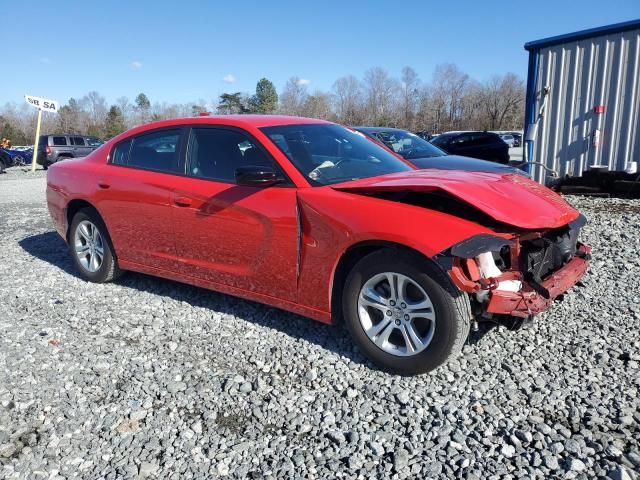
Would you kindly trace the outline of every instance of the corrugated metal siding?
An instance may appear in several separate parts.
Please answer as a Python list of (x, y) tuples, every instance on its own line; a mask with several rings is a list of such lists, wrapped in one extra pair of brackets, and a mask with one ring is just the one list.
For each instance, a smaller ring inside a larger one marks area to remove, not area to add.
[[(536, 90), (536, 115), (542, 101), (541, 93), (546, 85), (550, 87), (549, 96), (544, 116), (541, 120), (533, 148), (533, 161), (540, 161), (560, 174), (579, 175), (591, 165), (597, 164), (606, 165), (612, 170), (624, 170), (630, 161), (640, 161), (640, 137), (637, 132), (640, 121), (640, 29), (637, 29), (543, 48), (538, 52), (539, 56)], [(541, 167), (533, 166), (531, 171), (536, 181), (545, 182), (545, 172)], [(601, 130), (601, 147), (592, 147), (592, 133), (597, 128)], [(605, 114), (593, 113), (595, 105), (606, 105)]]

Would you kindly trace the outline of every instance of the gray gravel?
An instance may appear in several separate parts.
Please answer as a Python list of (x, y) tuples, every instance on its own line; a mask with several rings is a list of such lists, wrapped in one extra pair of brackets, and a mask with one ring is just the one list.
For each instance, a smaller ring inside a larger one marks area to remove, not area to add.
[(595, 247), (595, 259), (584, 283), (525, 330), (510, 332), (495, 328), (475, 336), (457, 360), (431, 374), (406, 379), (375, 370), (353, 349), (344, 328), (321, 324), (268, 307), (184, 285), (133, 273), (112, 284), (88, 284), (76, 276), (62, 241), (53, 231), (44, 200), (44, 172), (32, 174), (12, 169), (0, 179), (0, 478), (399, 478), (443, 478), (496, 479), (525, 478), (635, 479), (640, 468), (640, 201), (570, 198), (590, 218), (583, 237)]

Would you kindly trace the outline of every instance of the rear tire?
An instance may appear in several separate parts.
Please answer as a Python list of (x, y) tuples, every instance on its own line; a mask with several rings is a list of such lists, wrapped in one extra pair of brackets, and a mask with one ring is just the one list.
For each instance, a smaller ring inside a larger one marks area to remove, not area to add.
[(457, 289), (440, 269), (416, 253), (399, 249), (391, 248), (374, 252), (362, 258), (353, 268), (346, 279), (342, 302), (345, 323), (360, 351), (375, 364), (385, 370), (405, 375), (413, 375), (430, 371), (459, 354), (468, 336), (472, 317), (468, 296)]
[(107, 229), (99, 214), (94, 209), (86, 208), (77, 212), (73, 218), (69, 232), (68, 241), (71, 257), (82, 278), (95, 283), (106, 283), (118, 278), (122, 273), (119, 267)]

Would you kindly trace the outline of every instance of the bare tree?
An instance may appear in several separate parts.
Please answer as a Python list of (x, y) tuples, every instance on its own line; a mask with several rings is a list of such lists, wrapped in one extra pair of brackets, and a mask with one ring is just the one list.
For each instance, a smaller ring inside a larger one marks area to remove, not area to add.
[(481, 87), (480, 94), (480, 109), (487, 115), (483, 122), (485, 128), (492, 130), (500, 130), (506, 128), (513, 128), (521, 123), (523, 114), (522, 109), (524, 102), (524, 96), (525, 86), (524, 81), (511, 72), (503, 76), (494, 76)]
[(299, 116), (303, 115), (303, 107), (308, 95), (306, 83), (301, 81), (300, 77), (294, 76), (288, 80), (279, 98), (279, 112), (286, 115), (290, 115)]
[(469, 76), (461, 71), (455, 64), (443, 64), (436, 67), (433, 78), (432, 89), (433, 96), (436, 107), (437, 130), (439, 131), (460, 129), (463, 118), (461, 110), (463, 100), (467, 91)]
[[(522, 128), (525, 89), (523, 80), (512, 73), (494, 77), (483, 83), (476, 82), (452, 63), (436, 66), (431, 83), (421, 83), (417, 73), (409, 66), (403, 68), (399, 81), (379, 66), (369, 69), (361, 80), (352, 75), (339, 78), (333, 83), (331, 93), (319, 91), (309, 94), (307, 82), (292, 76), (287, 82), (280, 96), (279, 113), (336, 120), (349, 125), (368, 124), (382, 126), (396, 126), (412, 130), (426, 130), (433, 133), (440, 133), (447, 130), (470, 129), (513, 130)], [(107, 136), (107, 127), (122, 117), (127, 128), (148, 120), (193, 116), (202, 111), (213, 111), (218, 100), (209, 103), (206, 99), (180, 104), (161, 102), (151, 103), (145, 94), (138, 95), (133, 104), (125, 96), (117, 98), (114, 105), (121, 113), (114, 109), (110, 121), (105, 97), (94, 91), (80, 97), (72, 98), (54, 114), (44, 114), (42, 133), (77, 133)], [(31, 142), (35, 134), (36, 110), (23, 103), (6, 103), (0, 110), (0, 129), (18, 140)], [(238, 92), (230, 96), (236, 97), (240, 105), (245, 105), (250, 97), (248, 93)]]
[(132, 121), (133, 107), (129, 100), (127, 96), (121, 96), (116, 99), (116, 106), (118, 106), (121, 112), (124, 119), (125, 124), (129, 129), (132, 125)]
[(329, 120), (334, 116), (333, 114), (330, 94), (316, 90), (312, 95), (308, 95), (306, 98), (302, 108), (303, 115), (308, 117), (325, 119)]
[(355, 125), (364, 122), (362, 84), (355, 76), (350, 75), (337, 79), (334, 83), (332, 89), (334, 97), (335, 114), (340, 122), (350, 125)]
[(418, 100), (419, 88), (420, 83), (417, 73), (410, 66), (405, 66), (402, 71), (401, 84), (401, 93), (402, 121), (403, 127), (412, 130), (415, 128), (415, 118)]
[(386, 70), (379, 67), (373, 67), (365, 72), (364, 80), (365, 90), (367, 121), (373, 125), (388, 126), (396, 124), (396, 113), (394, 110), (396, 106), (398, 94), (398, 82), (390, 77)]

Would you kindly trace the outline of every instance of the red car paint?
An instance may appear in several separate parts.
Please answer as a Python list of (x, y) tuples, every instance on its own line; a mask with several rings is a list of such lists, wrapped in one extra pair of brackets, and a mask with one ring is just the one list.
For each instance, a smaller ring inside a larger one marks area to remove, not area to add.
[(577, 218), (579, 213), (565, 202), (558, 194), (523, 176), (515, 175), (498, 175), (486, 172), (478, 172), (424, 169), (417, 172), (403, 172), (375, 178), (368, 178), (342, 184), (333, 188), (348, 191), (380, 192), (385, 191), (431, 191), (442, 190), (467, 203), (471, 204), (498, 221), (524, 229), (557, 228)]
[[(109, 141), (87, 157), (55, 164), (48, 170), (47, 193), (48, 206), (58, 232), (66, 239), (68, 231), (67, 207), (74, 199), (88, 202), (100, 213), (107, 227), (121, 268), (161, 276), (272, 305), (328, 323), (332, 318), (332, 297), (334, 277), (341, 259), (350, 249), (372, 242), (405, 246), (432, 258), (452, 246), (476, 234), (484, 233), (512, 238), (524, 229), (549, 229), (565, 225), (579, 214), (553, 192), (523, 177), (486, 173), (429, 170), (398, 173), (327, 186), (313, 186), (259, 128), (267, 126), (307, 123), (329, 123), (319, 120), (293, 117), (240, 115), (219, 117), (199, 117), (158, 122), (135, 128)], [(113, 146), (121, 140), (153, 129), (193, 125), (228, 125), (246, 131), (259, 141), (293, 182), (293, 186), (251, 187), (114, 165), (107, 162)], [(422, 207), (378, 198), (370, 194), (385, 191), (442, 191), (474, 206), (513, 231), (497, 233), (488, 227), (453, 215)], [(574, 284), (584, 272), (575, 271), (571, 280)]]

